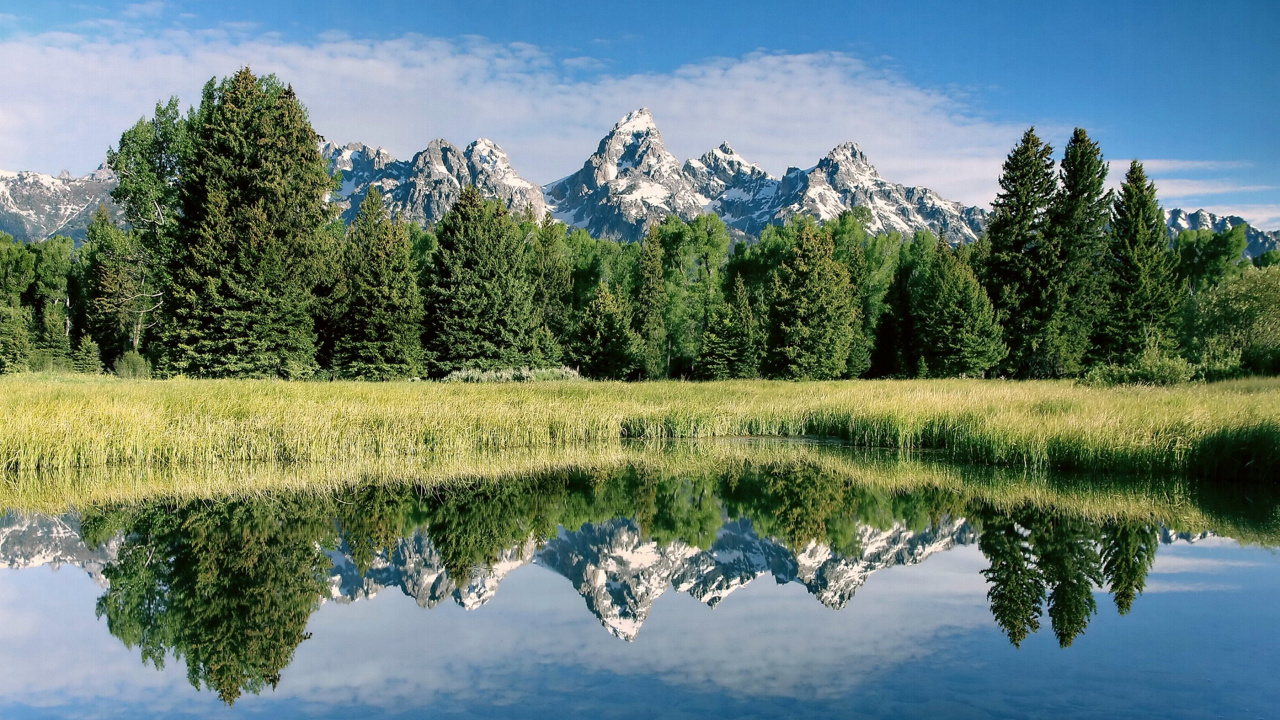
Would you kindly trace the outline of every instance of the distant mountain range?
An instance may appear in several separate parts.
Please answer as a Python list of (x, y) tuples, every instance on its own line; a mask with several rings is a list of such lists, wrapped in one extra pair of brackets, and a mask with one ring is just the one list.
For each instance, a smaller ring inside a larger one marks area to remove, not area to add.
[[(649, 226), (673, 214), (686, 220), (704, 213), (717, 213), (738, 237), (757, 236), (765, 226), (802, 214), (826, 221), (855, 206), (869, 209), (871, 232), (929, 229), (955, 242), (973, 242), (985, 229), (988, 211), (945, 199), (929, 188), (904, 186), (882, 178), (856, 143), (840, 144), (809, 169), (791, 168), (779, 179), (746, 160), (727, 143), (683, 164), (667, 150), (650, 111), (641, 109), (627, 115), (602, 138), (597, 149), (575, 173), (541, 187), (519, 175), (505, 152), (493, 141), (481, 138), (460, 150), (445, 140), (435, 140), (409, 160), (398, 160), (385, 150), (354, 142), (344, 146), (325, 144), (320, 150), (333, 171), (342, 171), (343, 181), (337, 199), (348, 222), (371, 187), (380, 188), (392, 210), (408, 220), (429, 223), (439, 220), (466, 185), (476, 185), (485, 195), (540, 216), (546, 212), (572, 226), (584, 228), (594, 235), (628, 241), (640, 240)], [(0, 171), (0, 230), (23, 240), (40, 240), (60, 233), (82, 240), (91, 213), (108, 199), (116, 177), (102, 166), (84, 178)], [(1241, 217), (1174, 209), (1167, 212), (1170, 231), (1207, 228), (1218, 231), (1246, 223)], [(1280, 232), (1249, 228), (1247, 253), (1250, 257), (1280, 246)]]

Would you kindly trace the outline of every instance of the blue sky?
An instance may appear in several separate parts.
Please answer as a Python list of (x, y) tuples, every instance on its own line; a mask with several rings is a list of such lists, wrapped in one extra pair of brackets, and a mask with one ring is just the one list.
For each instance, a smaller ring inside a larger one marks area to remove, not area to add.
[(1280, 104), (1280, 2), (1193, 2), (959, 3), (754, 2), (431, 2), (362, 4), (304, 0), (109, 2), (0, 0), (0, 65), (12, 68), (0, 80), (0, 168), (87, 172), (122, 130), (163, 96), (193, 100), (202, 82), (246, 63), (294, 82), (320, 132), (336, 142), (359, 140), (407, 157), (438, 136), (462, 145), (479, 136), (491, 137), (508, 151), (518, 172), (544, 183), (575, 170), (616, 119), (635, 107), (650, 106), (669, 146), (680, 157), (696, 156), (723, 140), (776, 175), (792, 165), (808, 167), (842, 140), (857, 141), (883, 175), (896, 181), (927, 185), (961, 201), (986, 205), (995, 194), (1000, 160), (1030, 123), (1059, 147), (1076, 124), (1087, 128), (1114, 162), (1145, 159), (1167, 206), (1234, 212), (1267, 229), (1280, 228), (1280, 143), (1272, 126)]

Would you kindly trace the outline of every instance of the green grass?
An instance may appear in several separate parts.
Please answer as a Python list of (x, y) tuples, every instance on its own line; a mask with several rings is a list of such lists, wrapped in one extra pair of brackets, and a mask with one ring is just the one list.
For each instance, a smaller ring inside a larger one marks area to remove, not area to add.
[(932, 452), (948, 460), (980, 465), (1115, 473), (1176, 472), (1272, 478), (1280, 471), (1280, 380), (1253, 380), (1174, 387), (1087, 388), (1070, 382), (926, 381), (635, 383), (556, 382), (509, 384), (375, 383), (311, 383), (235, 380), (130, 381), (72, 376), (20, 375), (0, 377), (0, 468), (12, 474), (108, 466), (139, 469), (249, 462), (357, 464), (516, 449), (558, 449), (615, 444), (622, 440), (751, 436), (826, 436), (858, 446)]

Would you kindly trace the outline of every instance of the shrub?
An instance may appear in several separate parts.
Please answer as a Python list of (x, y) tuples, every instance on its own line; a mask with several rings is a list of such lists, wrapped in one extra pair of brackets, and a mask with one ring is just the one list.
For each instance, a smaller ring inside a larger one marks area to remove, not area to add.
[(1161, 349), (1159, 341), (1149, 341), (1145, 350), (1135, 362), (1127, 365), (1106, 365), (1095, 368), (1086, 375), (1082, 382), (1087, 385), (1100, 386), (1129, 385), (1147, 385), (1164, 386), (1180, 384), (1188, 382), (1197, 375), (1197, 367), (1181, 357), (1167, 354)]
[(67, 373), (74, 372), (75, 368), (70, 358), (60, 356), (47, 349), (37, 349), (31, 351), (28, 357), (27, 364), (30, 370), (34, 372), (50, 372)]
[(151, 379), (151, 365), (144, 357), (137, 352), (132, 350), (127, 352), (116, 361), (113, 368), (114, 373), (120, 378), (140, 380)]
[(484, 371), (476, 369), (457, 370), (444, 377), (442, 382), (484, 383), (557, 381), (555, 380), (577, 380), (581, 377), (576, 370), (567, 367), (534, 369), (528, 368), (514, 368)]

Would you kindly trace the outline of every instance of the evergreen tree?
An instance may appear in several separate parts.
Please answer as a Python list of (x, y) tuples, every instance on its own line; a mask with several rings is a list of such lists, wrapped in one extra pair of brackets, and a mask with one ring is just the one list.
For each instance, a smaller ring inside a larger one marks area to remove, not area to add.
[(343, 271), (346, 285), (342, 303), (340, 330), (334, 344), (334, 370), (339, 376), (376, 380), (414, 376), (421, 367), (420, 331), (422, 306), (412, 261), (410, 240), (405, 225), (390, 218), (379, 189), (373, 188), (363, 199), (356, 218), (348, 232)]
[(1045, 579), (1034, 563), (1030, 547), (1014, 519), (1003, 515), (993, 513), (983, 519), (983, 530), (979, 539), (979, 549), (991, 564), (982, 573), (991, 586), (987, 594), (992, 614), (1013, 645), (1018, 648), (1029, 634), (1037, 632), (1046, 590)]
[(1041, 364), (1036, 355), (1045, 338), (1053, 293), (1050, 287), (1057, 258), (1047, 233), (1047, 216), (1056, 185), (1053, 172), (1052, 147), (1040, 140), (1032, 128), (1025, 132), (1020, 143), (1006, 158), (1000, 180), (1001, 190), (994, 202), (987, 235), (991, 244), (983, 275), (987, 292), (1004, 326), (1004, 335), (1010, 351), (1003, 367), (1010, 373), (1017, 376), (1034, 376)]
[(0, 302), (0, 374), (6, 374), (22, 372), (28, 369), (28, 359), (31, 349), (29, 329), (29, 316), (25, 308)]
[(488, 370), (531, 365), (533, 291), (524, 264), (523, 239), (508, 212), (500, 203), (484, 200), (476, 188), (468, 186), (435, 229), (437, 243), (425, 295), (426, 311), (426, 342), (431, 373), (439, 377), (466, 368)]
[(573, 355), (583, 376), (595, 379), (624, 380), (631, 376), (637, 366), (642, 350), (641, 341), (631, 329), (631, 318), (628, 309), (610, 289), (603, 282), (597, 289), (596, 296), (586, 308), (576, 329)]
[(1154, 526), (1124, 521), (1110, 521), (1102, 527), (1102, 564), (1103, 573), (1119, 613), (1123, 615), (1129, 612), (1137, 595), (1143, 591), (1147, 574), (1153, 566), (1159, 541), (1158, 531)]
[(722, 301), (713, 307), (706, 325), (696, 366), (695, 378), (706, 380), (723, 380), (733, 378), (739, 362), (739, 344), (736, 337), (740, 332), (735, 323), (733, 309)]
[(924, 282), (917, 303), (918, 312), (915, 322), (920, 334), (922, 354), (930, 375), (937, 377), (980, 376), (1001, 361), (1007, 351), (1003, 343), (1001, 330), (990, 302), (973, 272), (956, 253), (941, 245)]
[(1092, 588), (1103, 583), (1103, 577), (1100, 558), (1096, 549), (1097, 535), (1096, 528), (1083, 520), (1061, 516), (1042, 517), (1030, 525), (1029, 543), (1048, 590), (1048, 613), (1056, 636), (1061, 647), (1069, 647), (1079, 634), (1083, 633), (1090, 619), (1098, 611)]
[(872, 376), (910, 377), (928, 375), (925, 359), (921, 323), (921, 306), (927, 295), (925, 284), (930, 277), (939, 252), (939, 239), (932, 233), (926, 230), (916, 232), (911, 239), (900, 246), (892, 280), (887, 289), (885, 300), (886, 312), (878, 325), (872, 360)]
[(669, 347), (665, 321), (667, 309), (666, 281), (663, 265), (663, 250), (661, 240), (652, 229), (642, 244), (639, 272), (637, 308), (637, 329), (643, 345), (642, 369), (646, 379), (659, 379), (667, 376)]
[(1134, 160), (1114, 204), (1108, 243), (1108, 272), (1111, 302), (1105, 322), (1101, 323), (1095, 344), (1100, 361), (1126, 365), (1143, 353), (1152, 341), (1167, 349), (1173, 344), (1179, 293), (1174, 254), (1169, 250), (1169, 236), (1163, 213), (1158, 204), (1155, 185), (1147, 179), (1142, 164)]
[(751, 297), (741, 276), (737, 276), (734, 281), (731, 302), (731, 319), (733, 331), (731, 337), (734, 343), (734, 354), (735, 362), (732, 368), (731, 377), (739, 379), (751, 379), (759, 376), (764, 350), (759, 321), (751, 305)]
[(169, 250), (161, 365), (167, 371), (203, 376), (304, 377), (314, 368), (315, 336), (311, 310), (321, 236), (333, 213), (326, 198), (333, 184), (318, 150), (319, 140), (293, 90), (270, 77), (259, 79), (246, 67), (219, 84), (207, 83), (200, 107), (189, 120), (186, 136), (191, 148), (181, 165), (178, 181), (182, 215), (181, 242)]
[(572, 324), (573, 302), (573, 257), (567, 241), (567, 229), (564, 223), (556, 221), (548, 214), (539, 223), (528, 218), (529, 229), (527, 233), (531, 240), (528, 250), (529, 256), (529, 273), (533, 283), (533, 309), (535, 326), (546, 330), (555, 345), (560, 345), (567, 337)]
[(72, 359), (72, 365), (76, 372), (88, 374), (101, 374), (103, 367), (98, 344), (87, 334), (80, 339)]
[(769, 343), (766, 360), (766, 370), (771, 377), (794, 379), (835, 379), (847, 373), (849, 349), (862, 329), (858, 311), (853, 305), (848, 272), (845, 266), (834, 258), (834, 247), (830, 234), (806, 223), (799, 231), (796, 244), (774, 276)]
[(1060, 171), (1060, 186), (1049, 207), (1048, 248), (1042, 269), (1050, 291), (1045, 298), (1045, 324), (1028, 374), (1043, 377), (1057, 377), (1078, 374), (1082, 369), (1094, 330), (1107, 307), (1107, 278), (1104, 272), (1107, 247), (1106, 227), (1110, 218), (1111, 196), (1105, 187), (1108, 168), (1099, 147), (1078, 127), (1066, 147)]

